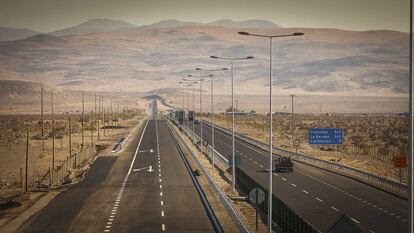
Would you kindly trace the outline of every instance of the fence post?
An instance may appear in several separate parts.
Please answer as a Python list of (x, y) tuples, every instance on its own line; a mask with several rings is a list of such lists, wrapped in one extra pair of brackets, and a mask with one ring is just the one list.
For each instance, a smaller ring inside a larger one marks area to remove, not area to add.
[(24, 193), (23, 186), (23, 172), (21, 167), (20, 170), (20, 180), (21, 184), (20, 182), (21, 190), (21, 195), (25, 194)]

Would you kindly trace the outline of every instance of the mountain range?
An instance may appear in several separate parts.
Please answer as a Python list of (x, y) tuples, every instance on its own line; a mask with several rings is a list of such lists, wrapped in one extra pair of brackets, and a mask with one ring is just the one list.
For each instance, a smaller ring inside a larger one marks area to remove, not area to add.
[[(47, 33), (47, 34), (55, 36), (78, 35), (83, 35), (93, 33), (126, 30), (134, 28), (138, 28), (138, 26), (132, 24), (121, 20), (116, 20), (104, 18), (96, 18), (84, 22), (74, 26), (54, 31)], [(140, 26), (143, 28), (166, 28), (192, 26), (208, 26), (223, 27), (246, 28), (276, 28), (281, 26), (265, 20), (255, 20), (235, 21), (228, 19), (220, 20), (207, 23), (189, 22), (170, 19), (171, 20), (164, 20), (148, 25)], [(0, 27), (0, 41), (12, 41), (26, 38), (42, 33), (26, 29)]]
[(76, 35), (80, 35), (101, 32), (114, 31), (121, 30), (125, 30), (136, 27), (135, 25), (120, 20), (116, 20), (101, 18), (97, 19), (92, 19), (75, 26), (55, 31), (49, 33), (47, 34), (55, 36)]
[[(270, 22), (261, 20), (253, 20), (238, 22), (223, 20), (205, 24), (201, 23), (168, 20), (149, 25), (139, 27), (124, 22), (105, 19), (95, 19), (70, 28), (13, 41), (0, 42), (0, 78), (10, 80), (24, 80), (46, 83), (57, 88), (76, 90), (118, 90), (156, 93), (158, 91), (181, 88), (177, 82), (188, 74), (196, 74), (195, 67), (211, 68), (229, 66), (230, 62), (210, 59), (211, 55), (231, 57), (236, 56), (255, 56), (253, 60), (235, 62), (236, 92), (248, 94), (261, 94), (268, 84), (268, 39), (241, 36), (236, 32), (244, 30), (259, 34), (288, 34), (298, 31), (304, 32), (306, 36), (277, 39), (274, 43), (274, 86), (279, 93), (366, 95), (406, 95), (408, 90), (408, 33), (384, 30), (366, 31), (348, 31), (336, 29), (308, 28), (283, 28)], [(229, 72), (217, 73), (217, 93), (228, 93)]]
[(0, 27), (0, 41), (12, 41), (27, 38), (40, 33), (38, 32), (27, 29), (16, 28)]
[(269, 21), (263, 20), (251, 20), (239, 21), (235, 21), (228, 19), (219, 20), (208, 23), (190, 22), (181, 21), (177, 20), (173, 20), (169, 19), (171, 20), (166, 20), (160, 21), (146, 26), (144, 27), (151, 28), (169, 28), (174, 27), (197, 26), (205, 26), (220, 27), (243, 28), (280, 28), (280, 26)]

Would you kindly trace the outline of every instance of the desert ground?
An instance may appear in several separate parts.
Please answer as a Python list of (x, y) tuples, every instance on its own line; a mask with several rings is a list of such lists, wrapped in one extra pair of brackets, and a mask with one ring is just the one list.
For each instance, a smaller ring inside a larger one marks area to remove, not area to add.
[[(400, 181), (400, 170), (393, 167), (393, 158), (396, 156), (405, 156), (408, 152), (408, 116), (399, 114), (336, 114), (329, 115), (309, 114), (294, 114), (293, 126), (291, 115), (287, 113), (274, 114), (273, 121), (273, 144), (278, 147), (292, 151), (296, 150), (293, 144), (293, 138), (299, 139), (301, 143), (296, 152), (331, 161), (334, 161), (390, 179)], [(235, 126), (237, 132), (241, 133), (267, 143), (268, 141), (268, 116), (255, 114), (255, 115), (236, 116)], [(337, 146), (320, 146), (308, 144), (308, 128), (344, 128), (344, 144)], [(215, 116), (215, 123), (226, 128), (231, 128), (231, 114), (220, 114)], [(407, 174), (407, 169), (402, 169), (402, 182), (406, 182)], [(206, 114), (202, 116), (206, 121), (211, 121), (211, 116)]]
[[(48, 171), (52, 165), (52, 152), (53, 138), (51, 118), (46, 118), (44, 127), (45, 137), (41, 136), (40, 115), (2, 115), (0, 118), (1, 129), (0, 148), (1, 161), (0, 170), (1, 183), (0, 181), (0, 198), (5, 199), (15, 196), (20, 192), (21, 184), (20, 169), (22, 169), (24, 177), (27, 133), (29, 133), (28, 183), (29, 189), (35, 191), (41, 179)], [(93, 143), (96, 147), (96, 151), (98, 152), (110, 147), (121, 138), (128, 134), (131, 128), (136, 124), (138, 119), (144, 116), (145, 112), (141, 110), (130, 110), (119, 114), (112, 119), (108, 116), (105, 117), (105, 127), (103, 127), (103, 121), (99, 118), (100, 124), (99, 141), (97, 127), (98, 119), (92, 119), (90, 114), (85, 115), (84, 130), (84, 147), (89, 148)], [(55, 168), (64, 163), (69, 158), (69, 123), (67, 115), (57, 114), (55, 122)], [(71, 155), (74, 155), (82, 151), (82, 142), (81, 117), (78, 115), (71, 115)], [(49, 185), (49, 177), (46, 177), (47, 182), (43, 182), (40, 186)]]
[[(351, 96), (329, 95), (295, 95), (294, 100), (294, 113), (309, 114), (307, 113), (318, 114), (336, 113), (347, 114), (357, 113), (366, 114), (389, 113), (397, 113), (408, 112), (408, 96), (402, 96), (398, 97), (392, 96)], [(263, 94), (259, 95), (247, 95), (240, 92), (235, 92), (235, 108), (240, 111), (249, 112), (253, 111), (264, 114), (269, 112), (269, 98), (267, 94), (268, 89), (263, 89)], [(291, 106), (292, 100), (290, 95), (280, 95), (275, 92), (272, 99), (273, 112), (291, 113)], [(214, 113), (224, 113), (231, 105), (230, 84), (226, 88), (227, 94), (214, 94)], [(211, 112), (211, 93), (206, 83), (202, 95), (202, 106), (203, 112)], [(177, 92), (177, 93), (165, 95), (167, 102), (171, 103), (176, 107), (181, 109), (183, 106), (183, 92)], [(188, 93), (184, 93), (184, 109), (193, 108), (192, 98), (192, 90)], [(196, 88), (194, 96), (194, 106), (197, 112), (200, 108), (200, 99), (199, 90)]]

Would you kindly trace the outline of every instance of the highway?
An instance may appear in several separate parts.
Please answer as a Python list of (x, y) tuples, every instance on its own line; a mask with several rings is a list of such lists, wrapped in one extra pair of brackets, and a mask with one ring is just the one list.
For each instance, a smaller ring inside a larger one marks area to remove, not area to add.
[[(408, 212), (406, 200), (347, 177), (295, 161), (295, 171), (291, 173), (273, 172), (273, 190), (274, 194), (297, 213), (304, 218), (322, 232), (326, 232), (342, 214), (348, 215), (367, 232), (385, 233), (394, 232), (404, 233), (408, 231), (408, 225), (407, 220)], [(268, 153), (236, 138), (235, 145), (236, 153), (241, 159), (240, 168), (264, 187), (268, 187)], [(215, 149), (230, 160), (231, 154), (231, 135), (215, 129)], [(203, 138), (211, 142), (211, 129), (209, 125), (203, 124)], [(200, 136), (200, 125), (195, 124), (195, 133)]]
[(161, 120), (156, 112), (156, 104), (153, 104), (152, 115), (146, 122), (142, 130), (131, 136), (131, 141), (121, 154), (110, 156), (102, 156), (97, 159), (90, 169), (85, 179), (59, 195), (44, 208), (20, 227), (17, 232), (101, 232), (146, 232), (150, 233), (163, 232), (215, 232), (214, 228), (197, 191), (172, 138), (165, 120)]

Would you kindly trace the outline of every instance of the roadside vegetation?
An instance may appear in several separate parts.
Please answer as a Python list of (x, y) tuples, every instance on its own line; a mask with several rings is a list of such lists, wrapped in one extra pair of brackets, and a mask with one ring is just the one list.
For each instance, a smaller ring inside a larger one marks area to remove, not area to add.
[[(52, 166), (53, 138), (52, 121), (50, 115), (45, 115), (44, 124), (44, 136), (42, 137), (42, 127), (40, 115), (0, 115), (0, 201), (4, 202), (19, 195), (23, 186), (22, 179), (25, 175), (25, 167), (26, 141), (27, 133), (29, 133), (28, 183), (28, 191), (36, 191), (39, 187), (47, 189), (50, 184), (50, 178), (47, 174)], [(108, 113), (102, 121), (102, 115), (98, 115), (90, 113), (84, 115), (84, 149), (90, 148), (92, 143), (96, 146), (96, 154), (112, 145), (120, 138), (125, 136), (130, 130), (145, 113), (140, 110), (125, 110), (111, 117)], [(83, 174), (69, 174), (75, 172), (69, 170), (76, 167), (68, 162), (68, 158), (82, 152), (82, 132), (81, 115), (78, 113), (70, 114), (71, 120), (71, 152), (69, 149), (69, 114), (59, 114), (55, 115), (55, 154), (55, 168), (65, 164), (63, 175), (68, 176), (68, 183), (79, 178), (75, 176)], [(87, 164), (77, 164), (78, 169)], [(99, 122), (99, 141), (98, 138), (98, 120)]]

